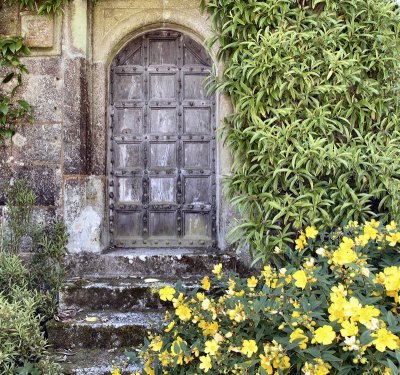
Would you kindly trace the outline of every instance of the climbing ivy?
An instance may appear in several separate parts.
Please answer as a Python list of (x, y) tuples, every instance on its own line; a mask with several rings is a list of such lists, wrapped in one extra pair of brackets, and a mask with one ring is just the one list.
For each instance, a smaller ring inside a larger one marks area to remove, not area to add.
[(334, 227), (349, 219), (359, 220), (371, 216), (381, 217), (385, 220), (400, 220), (400, 136), (399, 129), (400, 19), (398, 6), (391, 0), (202, 0), (202, 6), (211, 14), (216, 36), (209, 43), (220, 42), (219, 57), (226, 65), (222, 80), (215, 83), (212, 88), (222, 90), (231, 97), (235, 112), (226, 118), (226, 141), (234, 157), (231, 176), (227, 180), (227, 191), (244, 219), (231, 234), (237, 241), (250, 245), (256, 258), (266, 261), (280, 248), (292, 246), (295, 232), (308, 225)]
[[(71, 0), (1, 0), (10, 5), (19, 4), (21, 8), (27, 9), (32, 11), (36, 11), (39, 15), (42, 14), (57, 14), (61, 13), (63, 6)], [(97, 0), (92, 0), (92, 3), (96, 4)]]
[(23, 120), (30, 120), (31, 116), (31, 106), (25, 101), (16, 97), (18, 87), (22, 84), (22, 75), (28, 71), (25, 66), (20, 60), (20, 56), (30, 54), (29, 49), (24, 45), (22, 37), (11, 37), (10, 38), (0, 39), (0, 67), (3, 77), (0, 87), (0, 142), (14, 134), (16, 123)]

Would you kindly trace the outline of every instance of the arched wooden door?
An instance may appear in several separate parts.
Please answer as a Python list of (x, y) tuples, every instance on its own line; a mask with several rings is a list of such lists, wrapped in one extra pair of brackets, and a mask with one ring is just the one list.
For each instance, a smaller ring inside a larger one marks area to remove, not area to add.
[(148, 33), (128, 43), (115, 58), (110, 68), (110, 119), (109, 184), (110, 229), (111, 245), (118, 247), (207, 247), (216, 244), (216, 190), (215, 167), (216, 156), (215, 135), (215, 98), (207, 96), (203, 81), (211, 69), (211, 59), (203, 47), (182, 33), (167, 30)]

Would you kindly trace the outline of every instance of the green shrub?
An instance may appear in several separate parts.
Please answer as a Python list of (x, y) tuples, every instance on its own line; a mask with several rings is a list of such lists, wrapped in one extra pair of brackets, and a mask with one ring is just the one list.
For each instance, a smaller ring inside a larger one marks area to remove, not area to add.
[(226, 119), (226, 142), (233, 154), (232, 176), (228, 181), (228, 191), (243, 218), (243, 224), (236, 229), (233, 238), (250, 245), (257, 255), (266, 261), (274, 248), (291, 245), (293, 233), (308, 225), (335, 227), (345, 221), (381, 215), (383, 220), (400, 219), (400, 147), (399, 126), (400, 20), (398, 7), (393, 0), (263, 0), (202, 0), (203, 6), (210, 12), (215, 29), (216, 37), (220, 44), (220, 56), (226, 64), (223, 80), (214, 86), (228, 94), (234, 106), (234, 113)]
[[(25, 180), (18, 180), (7, 188), (7, 227), (2, 239), (0, 237), (0, 250), (9, 254), (18, 254), (25, 239), (29, 244), (32, 257), (27, 266), (26, 279), (26, 288), (39, 292), (38, 297), (40, 301), (37, 312), (47, 319), (51, 319), (57, 310), (58, 294), (64, 282), (64, 272), (62, 265), (68, 238), (65, 225), (58, 221), (45, 225), (33, 221), (33, 211), (36, 201), (36, 196)], [(20, 270), (16, 268), (14, 273), (12, 263), (15, 262), (15, 257), (4, 257), (3, 261), (11, 262), (10, 267), (3, 267), (5, 272), (10, 272), (9, 285), (13, 285), (13, 278), (22, 276)], [(0, 287), (2, 278), (0, 273)], [(5, 278), (3, 282), (7, 282)]]
[[(46, 349), (46, 341), (40, 327), (41, 319), (37, 312), (38, 306), (41, 300), (40, 296), (36, 293), (29, 290), (23, 286), (13, 286), (8, 289), (8, 293), (0, 292), (0, 373), (8, 375), (24, 369), (29, 372), (17, 372), (17, 373), (36, 375), (45, 374), (52, 375), (56, 375), (61, 373), (59, 366), (50, 359)], [(1, 278), (6, 274), (2, 271), (7, 271), (7, 267), (18, 258), (13, 255), (0, 256), (0, 268)], [(19, 262), (18, 267), (18, 271), (24, 268)], [(9, 256), (13, 260), (7, 259)]]
[(309, 227), (297, 239), (298, 250), (282, 250), (293, 261), (284, 268), (265, 266), (261, 274), (245, 279), (224, 274), (221, 265), (215, 266), (212, 278), (204, 277), (201, 288), (190, 291), (168, 286), (160, 290), (160, 298), (165, 301), (172, 301), (174, 309), (166, 315), (166, 324), (161, 335), (149, 336), (140, 355), (146, 364), (142, 374), (257, 374), (262, 375), (303, 374), (312, 375), (341, 374), (375, 374), (394, 375), (399, 373), (400, 355), (399, 295), (400, 289), (400, 229), (394, 222), (385, 227), (378, 222), (372, 220), (360, 226), (354, 223), (333, 233), (318, 232), (314, 227)]
[[(48, 355), (46, 348), (47, 344), (42, 329), (43, 323), (52, 317), (57, 310), (58, 294), (63, 282), (64, 273), (61, 264), (64, 255), (67, 238), (65, 226), (59, 221), (47, 226), (34, 223), (32, 215), (36, 199), (34, 194), (25, 181), (17, 181), (7, 190), (7, 220), (6, 227), (0, 236), (0, 374), (53, 375), (61, 374), (60, 366)], [(21, 248), (28, 244), (32, 253), (30, 261), (23, 264), (18, 254)]]

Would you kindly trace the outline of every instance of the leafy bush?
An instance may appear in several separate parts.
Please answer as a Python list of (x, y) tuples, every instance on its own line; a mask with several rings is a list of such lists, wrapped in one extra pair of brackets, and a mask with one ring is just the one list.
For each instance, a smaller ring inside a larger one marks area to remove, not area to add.
[(332, 227), (346, 221), (382, 215), (382, 220), (400, 219), (400, 143), (399, 122), (400, 24), (399, 9), (394, 0), (264, 0), (202, 0), (203, 5), (211, 14), (216, 36), (211, 42), (220, 41), (219, 55), (226, 64), (222, 82), (217, 82), (213, 87), (225, 91), (233, 101), (234, 113), (226, 119), (226, 142), (233, 154), (232, 176), (228, 181), (228, 190), (244, 221), (234, 232), (234, 238), (250, 246), (265, 262), (276, 245), (280, 247), (291, 245), (294, 233), (307, 225), (328, 225)]
[(46, 350), (46, 341), (40, 327), (42, 319), (37, 313), (43, 298), (36, 291), (32, 291), (27, 288), (29, 282), (27, 269), (22, 264), (17, 255), (0, 253), (0, 284), (1, 288), (0, 299), (0, 374), (12, 374), (16, 373), (36, 375), (42, 374), (55, 375), (61, 373), (58, 365), (51, 361)]
[(221, 265), (214, 266), (213, 277), (204, 277), (201, 288), (187, 292), (178, 286), (174, 288), (167, 286), (159, 291), (161, 300), (172, 301), (174, 309), (165, 316), (167, 325), (162, 334), (150, 336), (150, 341), (146, 341), (141, 356), (145, 363), (143, 374), (301, 374), (314, 375), (337, 374), (375, 374), (394, 375), (399, 373), (400, 353), (399, 297), (400, 287), (400, 228), (393, 222), (385, 227), (376, 221), (372, 220), (360, 226), (353, 222), (331, 234), (317, 231), (314, 227), (309, 227), (298, 237), (297, 244), (298, 250), (282, 250), (293, 261), (284, 268), (265, 266), (260, 275), (244, 279), (224, 274)]
[[(0, 234), (0, 374), (54, 375), (61, 374), (60, 366), (54, 362), (48, 354), (46, 348), (47, 344), (41, 327), (46, 320), (52, 318), (57, 309), (58, 294), (63, 282), (63, 271), (61, 263), (64, 256), (67, 237), (64, 225), (58, 222), (46, 227), (33, 222), (32, 213), (37, 198), (25, 181), (17, 181), (7, 189), (7, 222), (6, 227)], [(32, 252), (31, 261), (23, 264), (18, 254), (25, 241), (29, 244)]]
[[(58, 294), (64, 282), (64, 271), (62, 267), (62, 261), (65, 255), (65, 250), (68, 238), (65, 226), (62, 222), (57, 222), (44, 226), (33, 221), (33, 209), (36, 202), (36, 196), (25, 180), (19, 180), (7, 188), (7, 227), (2, 239), (0, 237), (0, 251), (17, 254), (23, 245), (24, 240), (30, 240), (30, 249), (32, 253), (32, 258), (27, 267), (26, 278), (26, 288), (39, 292), (38, 297), (40, 301), (37, 312), (45, 318), (50, 320), (57, 310)], [(4, 257), (3, 261), (11, 262), (10, 267), (5, 267), (3, 272), (10, 272), (8, 285), (13, 285), (13, 278), (20, 277), (21, 273), (17, 267), (13, 273), (13, 257)], [(0, 270), (0, 287), (2, 282), (2, 275)]]

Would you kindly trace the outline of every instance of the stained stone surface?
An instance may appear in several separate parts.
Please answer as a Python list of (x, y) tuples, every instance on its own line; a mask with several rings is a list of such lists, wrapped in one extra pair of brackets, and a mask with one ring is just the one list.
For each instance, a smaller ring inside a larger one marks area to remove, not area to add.
[(25, 40), (25, 44), (29, 47), (45, 48), (49, 48), (53, 47), (54, 41), (54, 20), (53, 16), (42, 15), (38, 15), (25, 12), (21, 14), (21, 33)]
[(7, 5), (5, 1), (0, 1), (0, 36), (6, 36), (17, 35), (19, 27), (18, 10), (18, 4), (11, 5)]

